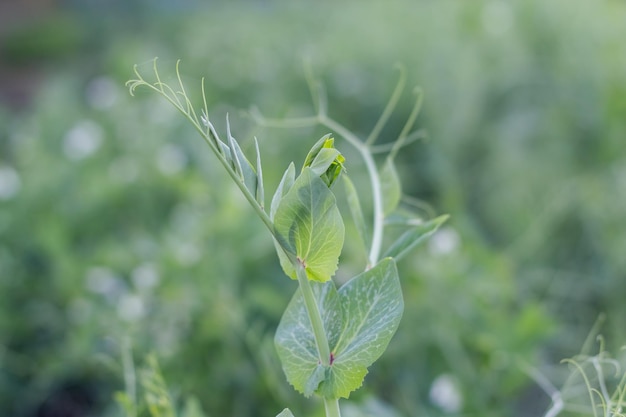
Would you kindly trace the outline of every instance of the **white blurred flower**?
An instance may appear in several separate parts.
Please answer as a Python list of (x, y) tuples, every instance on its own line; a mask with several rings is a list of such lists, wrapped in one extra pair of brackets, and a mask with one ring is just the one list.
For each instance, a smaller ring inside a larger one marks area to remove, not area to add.
[(452, 252), (460, 246), (460, 238), (457, 232), (452, 227), (444, 227), (435, 233), (428, 242), (428, 250), (433, 255), (444, 255)]
[(111, 108), (117, 100), (119, 94), (118, 91), (118, 87), (115, 81), (109, 77), (103, 76), (94, 79), (88, 83), (85, 92), (85, 97), (88, 104), (93, 108), (101, 110)]
[(97, 151), (100, 147), (103, 141), (104, 133), (100, 125), (91, 120), (82, 120), (75, 124), (66, 134), (63, 143), (63, 150), (65, 154), (69, 159), (76, 160), (84, 159)]
[(135, 286), (139, 290), (148, 290), (155, 287), (158, 283), (160, 279), (158, 272), (155, 266), (151, 264), (146, 263), (138, 266), (132, 271), (131, 275), (131, 279)]
[(508, 2), (497, 0), (493, 0), (487, 3), (484, 8), (482, 14), (482, 23), (487, 33), (494, 36), (498, 36), (502, 35), (510, 30), (513, 24), (513, 13)]
[(157, 156), (157, 164), (158, 168), (163, 174), (168, 176), (176, 174), (183, 170), (186, 166), (188, 161), (187, 156), (183, 150), (178, 146), (171, 144), (165, 144), (159, 150)]
[(462, 395), (458, 389), (453, 376), (446, 374), (442, 374), (433, 381), (429, 394), (430, 401), (442, 410), (448, 413), (456, 413), (460, 411), (462, 406), (463, 400)]
[(87, 271), (85, 284), (87, 289), (93, 293), (102, 295), (108, 298), (115, 297), (123, 290), (123, 285), (118, 277), (110, 269), (103, 267), (92, 267)]
[(127, 156), (123, 156), (113, 160), (109, 166), (109, 175), (112, 180), (122, 183), (132, 183), (136, 179), (139, 174), (139, 170), (137, 162), (132, 158)]
[(145, 306), (143, 301), (140, 296), (133, 294), (124, 294), (120, 299), (118, 305), (117, 312), (120, 319), (131, 322), (136, 321), (144, 317), (145, 313)]
[(67, 315), (69, 320), (74, 323), (83, 323), (87, 321), (92, 312), (92, 305), (89, 301), (84, 298), (78, 298), (72, 300), (67, 309)]
[(190, 266), (198, 262), (201, 256), (201, 252), (198, 246), (192, 243), (186, 242), (177, 245), (175, 249), (175, 254), (176, 258), (181, 264), (186, 266)]
[(12, 168), (8, 166), (0, 166), (0, 200), (8, 200), (15, 196), (18, 192), (21, 187), (21, 181), (19, 176), (17, 172)]

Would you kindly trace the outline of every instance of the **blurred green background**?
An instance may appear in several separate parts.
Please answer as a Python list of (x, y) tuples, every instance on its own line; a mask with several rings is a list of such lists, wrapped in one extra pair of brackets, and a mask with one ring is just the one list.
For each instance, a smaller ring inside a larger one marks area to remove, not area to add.
[[(302, 68), (306, 59), (328, 89), (330, 115), (364, 137), (380, 115), (397, 79), (394, 63), (406, 65), (410, 85), (421, 85), (426, 98), (418, 123), (431, 139), (411, 145), (398, 160), (406, 194), (452, 216), (446, 227), (399, 266), (407, 304), (404, 319), (385, 356), (371, 368), (364, 387), (353, 395), (345, 414), (387, 416), (539, 416), (548, 408), (549, 399), (523, 370), (527, 364), (558, 384), (564, 377), (559, 361), (578, 352), (597, 317), (606, 314), (602, 332), (613, 352), (626, 342), (626, 142), (626, 1), (473, 1), (250, 2), (33, 0), (0, 5), (0, 415), (20, 417), (81, 416), (121, 416), (112, 394), (124, 388), (122, 350), (129, 344), (138, 367), (150, 351), (156, 353), (176, 403), (195, 397), (207, 416), (273, 416), (288, 405), (297, 416), (319, 416), (320, 403), (300, 398), (285, 381), (273, 347), (273, 332), (296, 285), (281, 274), (270, 237), (221, 170), (207, 148), (178, 114), (147, 90), (131, 99), (124, 85), (136, 63), (146, 73), (157, 55), (162, 72), (171, 74), (178, 57), (190, 90), (205, 76), (210, 113), (220, 130), (228, 112), (237, 138), (251, 152), (251, 137), (258, 136), (265, 164), (266, 188), (273, 191), (287, 163), (300, 160), (325, 129), (274, 130), (259, 128), (243, 111), (253, 104), (272, 117), (304, 116), (313, 112)], [(409, 87), (382, 138), (394, 140), (413, 106)], [(363, 166), (340, 138), (337, 146), (349, 156), (348, 168), (357, 178)], [(352, 238), (348, 238), (343, 277), (358, 270), (360, 259), (350, 260)]]

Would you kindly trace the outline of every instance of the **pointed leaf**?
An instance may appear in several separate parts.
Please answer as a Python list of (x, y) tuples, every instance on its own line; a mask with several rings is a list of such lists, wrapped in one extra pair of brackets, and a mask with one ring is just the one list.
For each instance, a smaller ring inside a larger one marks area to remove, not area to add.
[(322, 148), (319, 152), (311, 164), (310, 167), (316, 175), (321, 176), (325, 173), (328, 168), (332, 165), (335, 160), (341, 153), (337, 149), (333, 148)]
[(257, 176), (255, 171), (251, 164), (247, 159), (236, 140), (232, 137), (229, 137), (235, 168), (250, 193), (254, 196), (256, 196), (257, 190)]
[(399, 203), (401, 198), (401, 185), (395, 165), (392, 158), (387, 158), (381, 170), (380, 175), (383, 197), (383, 209), (385, 216), (395, 210)]
[(396, 261), (402, 258), (414, 248), (428, 239), (449, 217), (448, 215), (443, 215), (424, 223), (414, 227), (401, 235), (390, 247), (385, 254), (386, 257), (393, 257)]
[(387, 347), (400, 322), (403, 310), (403, 301), (401, 288), (395, 263), (392, 258), (385, 258), (371, 269), (353, 278), (339, 289), (340, 304), (343, 308), (344, 326), (339, 340), (332, 350), (334, 360), (330, 367), (328, 375), (319, 390), (326, 396), (347, 398), (351, 392), (360, 387), (367, 372), (368, 367), (380, 357)]
[[(273, 221), (277, 210), (280, 203), (285, 194), (291, 189), (295, 181), (295, 167), (293, 163), (291, 163), (285, 172), (276, 190), (271, 202), (270, 211), (270, 219)], [(297, 279), (296, 271), (291, 261), (286, 255), (284, 250), (278, 242), (274, 240), (275, 246), (279, 260), (285, 274), (293, 279)]]
[(281, 201), (285, 194), (290, 190), (293, 185), (295, 181), (295, 167), (292, 161), (284, 173), (282, 178), (274, 194), (271, 202), (270, 211), (270, 218), (273, 220), (277, 209)]
[(341, 153), (334, 148), (334, 139), (328, 134), (321, 138), (312, 148), (307, 155), (302, 169), (309, 167), (330, 187), (342, 172), (345, 159)]
[(315, 143), (307, 154), (304, 161), (303, 168), (310, 166), (317, 155), (321, 149), (326, 148), (333, 148), (334, 144), (334, 138), (331, 137), (331, 134), (327, 134), (321, 138)]
[(186, 399), (184, 407), (182, 414), (182, 417), (206, 417), (206, 414), (203, 412), (202, 407), (199, 401), (196, 397), (190, 397)]
[(403, 306), (402, 295), (394, 259), (388, 258), (383, 260), (373, 268), (353, 278), (337, 291), (332, 281), (322, 284), (313, 282), (311, 283), (331, 350), (332, 357), (330, 367), (321, 366), (312, 328), (300, 290), (296, 291), (284, 314), (278, 327), (275, 339), (278, 354), (289, 382), (299, 391), (308, 395), (312, 387), (317, 385), (316, 393), (328, 398), (348, 397), (350, 393), (361, 386), (368, 368), (384, 351), (397, 328), (402, 314)]
[(261, 161), (261, 156), (260, 152), (257, 138), (255, 136), (254, 140), (255, 144), (256, 156), (257, 156), (256, 161), (257, 185), (256, 195), (255, 196), (256, 200), (263, 209), (265, 206), (265, 200), (264, 189), (262, 168)]
[(285, 408), (282, 412), (277, 415), (276, 417), (294, 417), (294, 416), (291, 411), (287, 408)]
[[(285, 373), (290, 384), (298, 391), (309, 397), (313, 393), (325, 377), (325, 369), (320, 364), (320, 355), (316, 344), (312, 327), (300, 289), (298, 289), (292, 298), (282, 317), (275, 336), (275, 345)], [(333, 282), (329, 281), (325, 283), (310, 282), (321, 315), (325, 331), (331, 346), (337, 343), (343, 324), (342, 312), (337, 291)]]
[[(308, 279), (322, 282), (329, 280), (336, 270), (344, 239), (344, 225), (333, 194), (326, 185), (308, 166), (296, 180), (291, 188), (280, 202), (274, 217), (274, 221), (278, 242), (286, 251), (295, 255), (304, 264)], [(295, 279), (295, 274), (290, 276)]]
[(359, 236), (364, 248), (369, 248), (369, 239), (363, 213), (357, 191), (353, 183), (347, 174), (343, 176), (344, 182), (344, 187), (346, 192), (346, 196), (349, 208)]

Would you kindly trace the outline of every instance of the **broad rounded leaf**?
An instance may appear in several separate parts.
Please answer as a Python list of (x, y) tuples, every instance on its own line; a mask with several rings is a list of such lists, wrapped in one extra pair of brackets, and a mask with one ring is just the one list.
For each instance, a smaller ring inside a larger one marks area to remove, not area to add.
[[(336, 270), (344, 239), (344, 225), (334, 196), (327, 186), (308, 166), (295, 181), (293, 185), (281, 200), (274, 216), (274, 225), (278, 242), (287, 252), (295, 255), (304, 265), (308, 278), (315, 281), (324, 282), (329, 280)], [(295, 273), (288, 275), (295, 279)]]
[[(307, 396), (312, 395), (325, 378), (325, 371), (320, 364), (320, 355), (315, 340), (313, 331), (301, 291), (298, 288), (283, 315), (275, 336), (275, 342), (278, 354), (289, 383), (298, 391)], [(338, 293), (333, 282), (322, 283), (311, 282), (312, 288), (330, 345), (335, 345), (343, 327), (343, 321)]]
[(403, 300), (395, 262), (388, 257), (371, 269), (353, 278), (337, 291), (332, 281), (322, 284), (312, 283), (315, 298), (318, 305), (331, 351), (330, 366), (325, 367), (320, 364), (319, 354), (311, 325), (300, 289), (296, 292), (285, 312), (278, 327), (275, 339), (278, 354), (289, 382), (300, 392), (310, 395), (314, 386), (317, 393), (328, 398), (348, 397), (350, 393), (360, 387), (370, 365), (380, 357), (397, 329), (402, 315), (403, 307)]
[(400, 322), (404, 307), (401, 288), (394, 259), (386, 258), (371, 269), (353, 278), (340, 288), (339, 295), (344, 317), (344, 327), (337, 343), (331, 351), (335, 357), (330, 369), (331, 377), (324, 381), (320, 390), (334, 397), (348, 397), (351, 392), (361, 386), (368, 367), (380, 357), (387, 347)]

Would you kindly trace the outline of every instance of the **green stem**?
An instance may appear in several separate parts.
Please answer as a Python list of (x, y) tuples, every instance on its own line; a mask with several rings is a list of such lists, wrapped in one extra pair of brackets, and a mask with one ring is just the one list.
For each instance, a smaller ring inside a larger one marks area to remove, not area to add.
[(326, 415), (326, 417), (341, 417), (338, 399), (331, 399), (325, 398), (324, 400)]
[(295, 267), (300, 288), (305, 302), (305, 306), (312, 326), (321, 364), (325, 366), (330, 366), (330, 350), (328, 341), (320, 312), (303, 264), (298, 260), (295, 265)]

